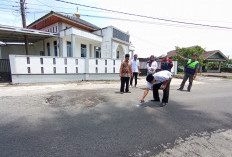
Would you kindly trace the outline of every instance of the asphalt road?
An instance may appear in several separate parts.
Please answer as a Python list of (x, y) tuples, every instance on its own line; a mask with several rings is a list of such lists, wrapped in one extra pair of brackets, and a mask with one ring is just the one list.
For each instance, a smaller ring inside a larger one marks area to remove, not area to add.
[[(211, 79), (203, 78), (200, 84), (194, 84), (191, 92), (177, 91), (178, 85), (171, 85), (169, 104), (163, 108), (157, 103), (147, 102), (141, 107), (136, 107), (143, 93), (143, 86), (131, 89), (132, 94), (119, 94), (117, 89), (113, 89), (73, 90), (65, 90), (44, 95), (4, 97), (1, 97), (0, 108), (1, 112), (0, 119), (0, 156), (3, 157), (117, 157), (140, 156), (153, 156), (168, 148), (172, 148), (175, 144), (176, 139), (182, 138), (183, 139), (193, 134), (204, 132), (212, 132), (221, 129), (232, 129), (232, 92), (231, 88), (232, 80)], [(152, 92), (151, 91), (145, 100), (152, 99)]]

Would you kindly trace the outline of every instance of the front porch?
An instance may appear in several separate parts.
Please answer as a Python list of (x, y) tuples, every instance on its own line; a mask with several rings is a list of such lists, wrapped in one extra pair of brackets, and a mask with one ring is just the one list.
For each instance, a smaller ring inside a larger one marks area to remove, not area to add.
[(102, 54), (101, 53), (102, 36), (97, 35), (81, 30), (74, 28), (70, 28), (60, 32), (59, 37), (59, 43), (60, 47), (59, 48), (60, 52), (60, 56), (65, 57), (74, 57), (93, 58), (101, 58)]
[(203, 60), (204, 59), (202, 67), (202, 72), (213, 73), (220, 73), (221, 71), (221, 67), (222, 63), (229, 60), (222, 52), (218, 50), (213, 50), (215, 51), (209, 51), (204, 53), (200, 56)]

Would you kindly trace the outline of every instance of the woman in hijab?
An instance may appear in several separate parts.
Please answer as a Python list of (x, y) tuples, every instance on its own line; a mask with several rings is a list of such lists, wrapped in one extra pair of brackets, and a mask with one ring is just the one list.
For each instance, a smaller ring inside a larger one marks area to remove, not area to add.
[(147, 75), (152, 74), (154, 74), (156, 72), (157, 66), (158, 66), (156, 60), (155, 62), (155, 58), (153, 54), (152, 56), (151, 54), (150, 59), (151, 60), (147, 61)]

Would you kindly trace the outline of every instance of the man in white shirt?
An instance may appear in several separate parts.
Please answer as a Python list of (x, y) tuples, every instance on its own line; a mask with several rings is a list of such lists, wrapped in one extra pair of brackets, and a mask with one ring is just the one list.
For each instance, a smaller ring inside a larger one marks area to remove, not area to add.
[(134, 58), (131, 62), (132, 62), (132, 67), (133, 77), (131, 77), (130, 82), (131, 87), (133, 83), (133, 78), (135, 78), (135, 88), (137, 84), (137, 79), (138, 75), (140, 72), (140, 66), (138, 58), (137, 60), (138, 55), (136, 54), (135, 53)]
[(156, 74), (152, 74), (154, 75), (150, 74), (146, 77), (147, 83), (147, 87), (141, 100), (141, 102), (144, 102), (144, 100), (152, 86), (153, 86), (153, 93), (154, 101), (160, 102), (160, 100), (158, 90), (161, 89), (163, 90), (163, 97), (162, 102), (160, 106), (162, 107), (166, 105), (167, 105), (169, 97), (169, 90), (171, 79), (173, 75), (172, 73), (166, 70), (155, 73)]

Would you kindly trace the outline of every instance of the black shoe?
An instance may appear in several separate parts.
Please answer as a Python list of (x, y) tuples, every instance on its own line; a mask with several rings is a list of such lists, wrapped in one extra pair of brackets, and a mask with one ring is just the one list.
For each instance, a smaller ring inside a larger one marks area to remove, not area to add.
[(127, 93), (132, 93), (130, 91), (126, 91), (128, 92), (124, 92)]
[(183, 91), (183, 89), (179, 88), (176, 90)]
[(190, 90), (187, 90), (187, 92), (190, 92)]
[(119, 92), (122, 94), (124, 94), (124, 92)]
[(160, 104), (160, 107), (163, 107), (167, 105), (167, 103), (163, 102)]
[(158, 100), (153, 99), (149, 101), (153, 102), (160, 102), (160, 100), (159, 100)]

